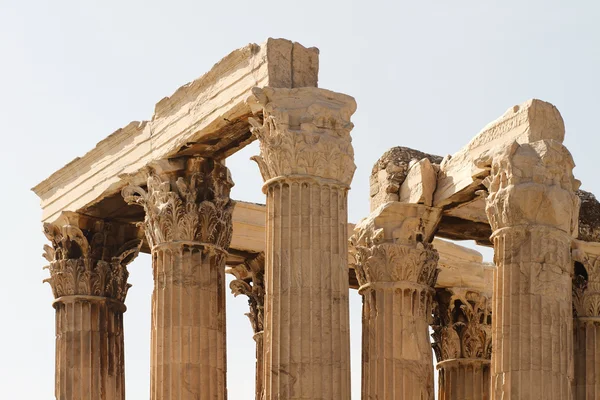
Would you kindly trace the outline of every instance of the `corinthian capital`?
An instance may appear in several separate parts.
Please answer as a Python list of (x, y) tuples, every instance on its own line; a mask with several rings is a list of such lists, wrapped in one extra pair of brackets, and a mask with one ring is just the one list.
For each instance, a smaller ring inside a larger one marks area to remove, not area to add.
[(232, 235), (232, 215), (234, 203), (229, 196), (230, 190), (233, 186), (229, 171), (225, 166), (214, 160), (200, 157), (191, 157), (186, 160), (184, 170), (176, 173), (159, 174), (157, 170), (151, 167), (147, 171), (147, 187), (129, 186), (123, 189), (122, 194), (127, 203), (143, 206), (145, 210), (145, 219), (143, 224), (150, 247), (167, 242), (182, 241), (209, 244), (225, 249), (229, 246)]
[(351, 252), (354, 256), (357, 278), (361, 286), (371, 283), (403, 281), (431, 287), (435, 285), (438, 273), (437, 264), (439, 257), (437, 252), (429, 242), (440, 218), (441, 210), (417, 204), (390, 202), (379, 208), (356, 226), (354, 235), (350, 239)]
[(438, 362), (461, 358), (472, 359), (491, 359), (492, 342), (491, 327), (491, 302), (488, 296), (478, 292), (462, 288), (455, 288), (451, 289), (438, 289), (436, 296), (436, 306), (434, 311), (433, 336), (434, 341), (433, 346)]
[(230, 288), (234, 296), (243, 295), (247, 296), (250, 312), (246, 314), (250, 320), (254, 333), (262, 332), (264, 328), (264, 316), (263, 318), (265, 289), (264, 282), (264, 266), (265, 260), (264, 253), (260, 253), (256, 256), (246, 260), (244, 264), (229, 268), (226, 272), (230, 273), (237, 278), (230, 283)]
[(50, 264), (46, 267), (50, 273), (50, 278), (45, 280), (51, 285), (55, 298), (74, 295), (107, 297), (123, 303), (130, 285), (126, 282), (129, 275), (126, 266), (138, 255), (142, 242), (137, 236), (137, 232), (132, 225), (124, 225), (86, 218), (80, 218), (77, 214), (69, 213), (63, 215), (55, 224), (44, 223), (44, 233), (52, 245), (44, 245), (44, 256)]
[(574, 162), (569, 152), (560, 142), (552, 140), (540, 140), (535, 142), (522, 144), (514, 142), (502, 151), (493, 156), (490, 175), (484, 182), (488, 190), (486, 211), (493, 231), (506, 227), (537, 225), (542, 225), (555, 227), (569, 234), (577, 234), (579, 199), (575, 192), (581, 183), (573, 177)]
[(600, 317), (600, 244), (580, 241), (574, 241), (573, 259), (576, 263), (573, 280), (573, 309), (575, 317)]
[(281, 177), (305, 176), (323, 178), (346, 185), (350, 184), (355, 170), (353, 149), (350, 135), (353, 125), (349, 119), (356, 109), (356, 102), (352, 97), (318, 88), (302, 88), (290, 89), (266, 87), (253, 89), (253, 97), (248, 101), (256, 112), (262, 111), (262, 123), (254, 119), (249, 120), (252, 126), (251, 131), (260, 140), (260, 156), (252, 157), (257, 163), (265, 181)]

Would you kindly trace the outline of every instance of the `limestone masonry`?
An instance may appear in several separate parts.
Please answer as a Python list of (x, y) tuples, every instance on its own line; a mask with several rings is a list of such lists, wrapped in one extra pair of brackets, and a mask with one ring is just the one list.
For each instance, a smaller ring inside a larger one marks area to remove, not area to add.
[[(226, 272), (234, 276), (229, 288), (233, 294), (247, 296), (256, 349), (256, 400), (350, 400), (350, 352), (349, 289), (363, 296), (362, 339), (362, 400), (434, 399), (434, 368), (438, 371), (437, 398), (445, 400), (519, 400), (600, 399), (600, 205), (593, 194), (581, 191), (572, 171), (575, 164), (564, 143), (565, 125), (556, 107), (536, 99), (514, 106), (488, 125), (457, 153), (444, 158), (403, 147), (394, 147), (377, 159), (370, 176), (370, 214), (356, 224), (348, 223), (348, 193), (355, 170), (351, 120), (358, 104), (351, 96), (318, 88), (319, 50), (281, 39), (270, 39), (261, 45), (251, 44), (228, 55), (203, 76), (158, 103), (151, 120), (132, 123), (108, 136), (88, 153), (63, 167), (33, 189), (41, 199), (43, 230), (51, 245), (44, 245), (56, 313), (56, 400), (123, 400), (125, 396), (123, 317), (126, 309), (128, 265), (141, 251), (152, 255), (153, 278), (150, 371), (152, 400), (226, 400)], [(261, 153), (253, 158), (263, 178), (266, 206), (230, 199), (234, 179), (224, 164), (227, 157), (258, 139)], [(494, 249), (495, 264), (483, 262), (482, 254), (442, 239), (471, 240)]]

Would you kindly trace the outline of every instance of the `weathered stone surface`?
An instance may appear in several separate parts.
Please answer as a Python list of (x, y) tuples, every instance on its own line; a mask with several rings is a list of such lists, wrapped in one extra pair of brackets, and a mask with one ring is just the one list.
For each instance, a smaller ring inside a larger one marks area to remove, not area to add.
[[(179, 88), (174, 94), (161, 100), (156, 106), (153, 117), (148, 121), (135, 121), (111, 134), (83, 157), (77, 158), (34, 187), (34, 191), (41, 199), (43, 222), (53, 222), (62, 211), (83, 211), (113, 196), (118, 196), (122, 188), (128, 185), (130, 177), (123, 179), (122, 174), (134, 174), (151, 162), (177, 156), (196, 155), (219, 158), (232, 154), (254, 140), (249, 131), (247, 120), (252, 113), (246, 101), (253, 88), (266, 86), (287, 88), (317, 86), (318, 62), (318, 49), (306, 48), (297, 43), (282, 39), (270, 39), (261, 45), (251, 44), (231, 53), (200, 78)], [(105, 216), (124, 203), (111, 201), (100, 212)], [(133, 183), (140, 185), (146, 180), (142, 173)]]
[(128, 203), (142, 206), (145, 212), (144, 229), (151, 249), (154, 280), (154, 290), (152, 296), (151, 368), (151, 400), (175, 398), (182, 400), (203, 399), (226, 400), (226, 350), (225, 285), (224, 270), (227, 251), (231, 241), (233, 202), (228, 198), (233, 184), (228, 169), (217, 161), (200, 157), (185, 158), (185, 169), (174, 173), (163, 174), (152, 168), (147, 169), (146, 189), (138, 186), (129, 186), (123, 189), (123, 196)]
[(412, 161), (404, 181), (400, 186), (399, 197), (399, 201), (408, 203), (423, 204), (427, 206), (432, 206), (433, 195), (437, 181), (437, 173), (436, 168), (429, 159), (425, 158), (418, 161)]
[(437, 263), (439, 256), (430, 241), (440, 216), (440, 210), (422, 205), (407, 203), (389, 202), (379, 207), (355, 227), (355, 233), (351, 238), (354, 267), (360, 285), (359, 292), (363, 297), (363, 326), (362, 377), (363, 399), (398, 399), (403, 398), (430, 400), (434, 399), (432, 357), (428, 333), (433, 306), (434, 287), (438, 273)]
[(262, 110), (263, 121), (252, 120), (252, 132), (260, 140), (260, 156), (255, 157), (265, 182), (263, 189), (267, 197), (267, 213), (265, 281), (264, 340), (265, 400), (286, 399), (311, 399), (334, 400), (350, 398), (350, 360), (347, 249), (347, 192), (355, 169), (350, 134), (352, 127), (350, 118), (356, 108), (354, 98), (317, 88), (281, 89), (266, 88), (254, 90), (254, 97), (248, 100), (256, 111)]
[(579, 200), (576, 193), (580, 183), (574, 179), (572, 172), (574, 164), (570, 154), (560, 142), (552, 140), (541, 140), (522, 144), (515, 143), (494, 155), (490, 175), (485, 181), (488, 192), (486, 209), (492, 230), (497, 269), (494, 281), (494, 312), (493, 324), (492, 399), (572, 399), (573, 321), (571, 305), (572, 291), (571, 277), (573, 270), (571, 247), (573, 236), (577, 235)]
[(481, 189), (482, 180), (488, 175), (493, 154), (514, 142), (524, 143), (542, 140), (554, 140), (562, 144), (565, 132), (563, 119), (557, 109), (551, 104), (533, 98), (522, 104), (510, 108), (501, 117), (487, 125), (468, 145), (452, 156), (447, 156), (441, 164), (438, 180), (433, 202), (434, 206), (443, 207), (449, 204), (466, 202), (473, 199), (477, 190)]
[(137, 230), (128, 224), (123, 225), (90, 218), (73, 213), (63, 213), (55, 224), (44, 223), (44, 233), (53, 246), (44, 245), (44, 256), (50, 264), (46, 267), (52, 276), (45, 281), (50, 283), (55, 299), (53, 305), (56, 310), (56, 364), (55, 395), (57, 399), (74, 400), (82, 399), (99, 400), (125, 400), (125, 385), (123, 313), (126, 309), (124, 303), (129, 287), (127, 266), (139, 253), (141, 241), (137, 236)]
[(578, 190), (577, 194), (581, 202), (579, 217), (579, 230), (578, 239), (583, 241), (592, 242), (600, 242), (600, 203), (592, 193), (582, 190)]
[(399, 201), (400, 193), (400, 187), (405, 180), (409, 170), (411, 161), (419, 161), (425, 158), (429, 160), (432, 164), (440, 165), (442, 158), (438, 156), (432, 155), (416, 150), (405, 147), (394, 147), (383, 154), (373, 167), (370, 178), (370, 210), (373, 211), (379, 206), (390, 201)]

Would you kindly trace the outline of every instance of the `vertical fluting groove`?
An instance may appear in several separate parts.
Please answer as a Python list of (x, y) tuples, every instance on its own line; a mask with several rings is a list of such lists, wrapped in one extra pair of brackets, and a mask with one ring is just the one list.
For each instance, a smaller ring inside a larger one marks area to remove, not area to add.
[(426, 311), (430, 305), (430, 295), (427, 288), (387, 288), (383, 289), (371, 288), (363, 296), (363, 391), (362, 400), (391, 399), (409, 399), (430, 400), (433, 395), (430, 390), (427, 378), (421, 375), (432, 368), (431, 353), (420, 344), (429, 342), (428, 324)]
[(153, 296), (152, 336), (151, 400), (220, 399), (226, 398), (224, 337), (226, 333), (224, 319), (224, 275), (218, 272), (224, 268), (224, 259), (210, 245), (196, 244), (185, 244), (176, 242), (153, 249), (153, 266), (155, 274), (155, 284)]
[(55, 398), (62, 400), (96, 399), (101, 400), (124, 400), (124, 366), (123, 321), (122, 317), (123, 309), (110, 303), (110, 299), (85, 297), (66, 296), (55, 303), (56, 313), (56, 375)]
[[(568, 271), (569, 267), (563, 264), (568, 258), (570, 242), (566, 236), (559, 233), (552, 233), (549, 238), (543, 237), (544, 233), (532, 229), (524, 238), (521, 230), (513, 231), (509, 228), (494, 237), (499, 278), (494, 295), (494, 304), (498, 312), (493, 321), (495, 360), (493, 366), (494, 387), (493, 392), (494, 399), (524, 398), (539, 399), (570, 399), (572, 373), (568, 362), (572, 348), (572, 335), (565, 334), (571, 331), (570, 304), (563, 292), (550, 293), (538, 280), (538, 275), (543, 274), (561, 287), (571, 287), (566, 283), (570, 278), (568, 273), (555, 273), (556, 270)], [(543, 256), (540, 252), (549, 247), (557, 249), (554, 256)]]
[(268, 189), (268, 205), (267, 238), (273, 237), (266, 254), (275, 256), (266, 258), (265, 279), (268, 288), (265, 296), (264, 375), (265, 400), (304, 399), (349, 399), (349, 340), (344, 337), (349, 334), (348, 297), (345, 291), (347, 261), (341, 256), (346, 254), (347, 245), (345, 235), (341, 230), (344, 222), (341, 218), (346, 208), (339, 203), (347, 198), (338, 193), (347, 189), (323, 185), (310, 181), (273, 183)]
[(600, 318), (594, 317), (582, 318), (575, 318), (574, 323), (574, 352), (575, 374), (575, 380), (573, 388), (574, 400), (586, 400), (597, 399), (600, 394), (600, 339), (599, 335), (600, 331)]

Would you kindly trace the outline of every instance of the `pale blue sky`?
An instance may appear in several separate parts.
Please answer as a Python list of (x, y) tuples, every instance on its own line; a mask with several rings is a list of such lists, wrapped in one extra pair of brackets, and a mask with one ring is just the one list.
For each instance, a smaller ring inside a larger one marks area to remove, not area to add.
[[(284, 37), (321, 50), (320, 87), (353, 95), (359, 104), (353, 132), (357, 169), (350, 197), (350, 221), (356, 221), (368, 213), (368, 178), (372, 165), (387, 148), (401, 144), (439, 155), (451, 154), (469, 141), (483, 126), (511, 106), (535, 97), (554, 103), (562, 113), (567, 126), (566, 144), (578, 165), (575, 172), (586, 189), (600, 194), (597, 163), (600, 72), (600, 7), (596, 1), (326, 1), (188, 1), (32, 1), (0, 0), (0, 162), (7, 182), (2, 199), (4, 229), (0, 231), (3, 261), (0, 295), (5, 308), (4, 322), (0, 329), (0, 390), (2, 399), (53, 399), (54, 371), (54, 314), (50, 286), (40, 283), (47, 275), (41, 253), (45, 238), (41, 233), (39, 201), (28, 189), (68, 162), (92, 148), (99, 140), (133, 120), (150, 119), (154, 104), (183, 84), (198, 77), (229, 52), (252, 42), (261, 43), (268, 37)], [(129, 400), (147, 399), (149, 383), (149, 304), (152, 285), (150, 259), (144, 254), (130, 266), (132, 288), (127, 298), (126, 329), (127, 396)], [(244, 298), (228, 297), (229, 399), (253, 400), (254, 351)], [(247, 159), (258, 151), (252, 145), (228, 161), (236, 184), (233, 198), (264, 203), (258, 169)], [(360, 399), (360, 298), (354, 293), (351, 300), (354, 399)]]

